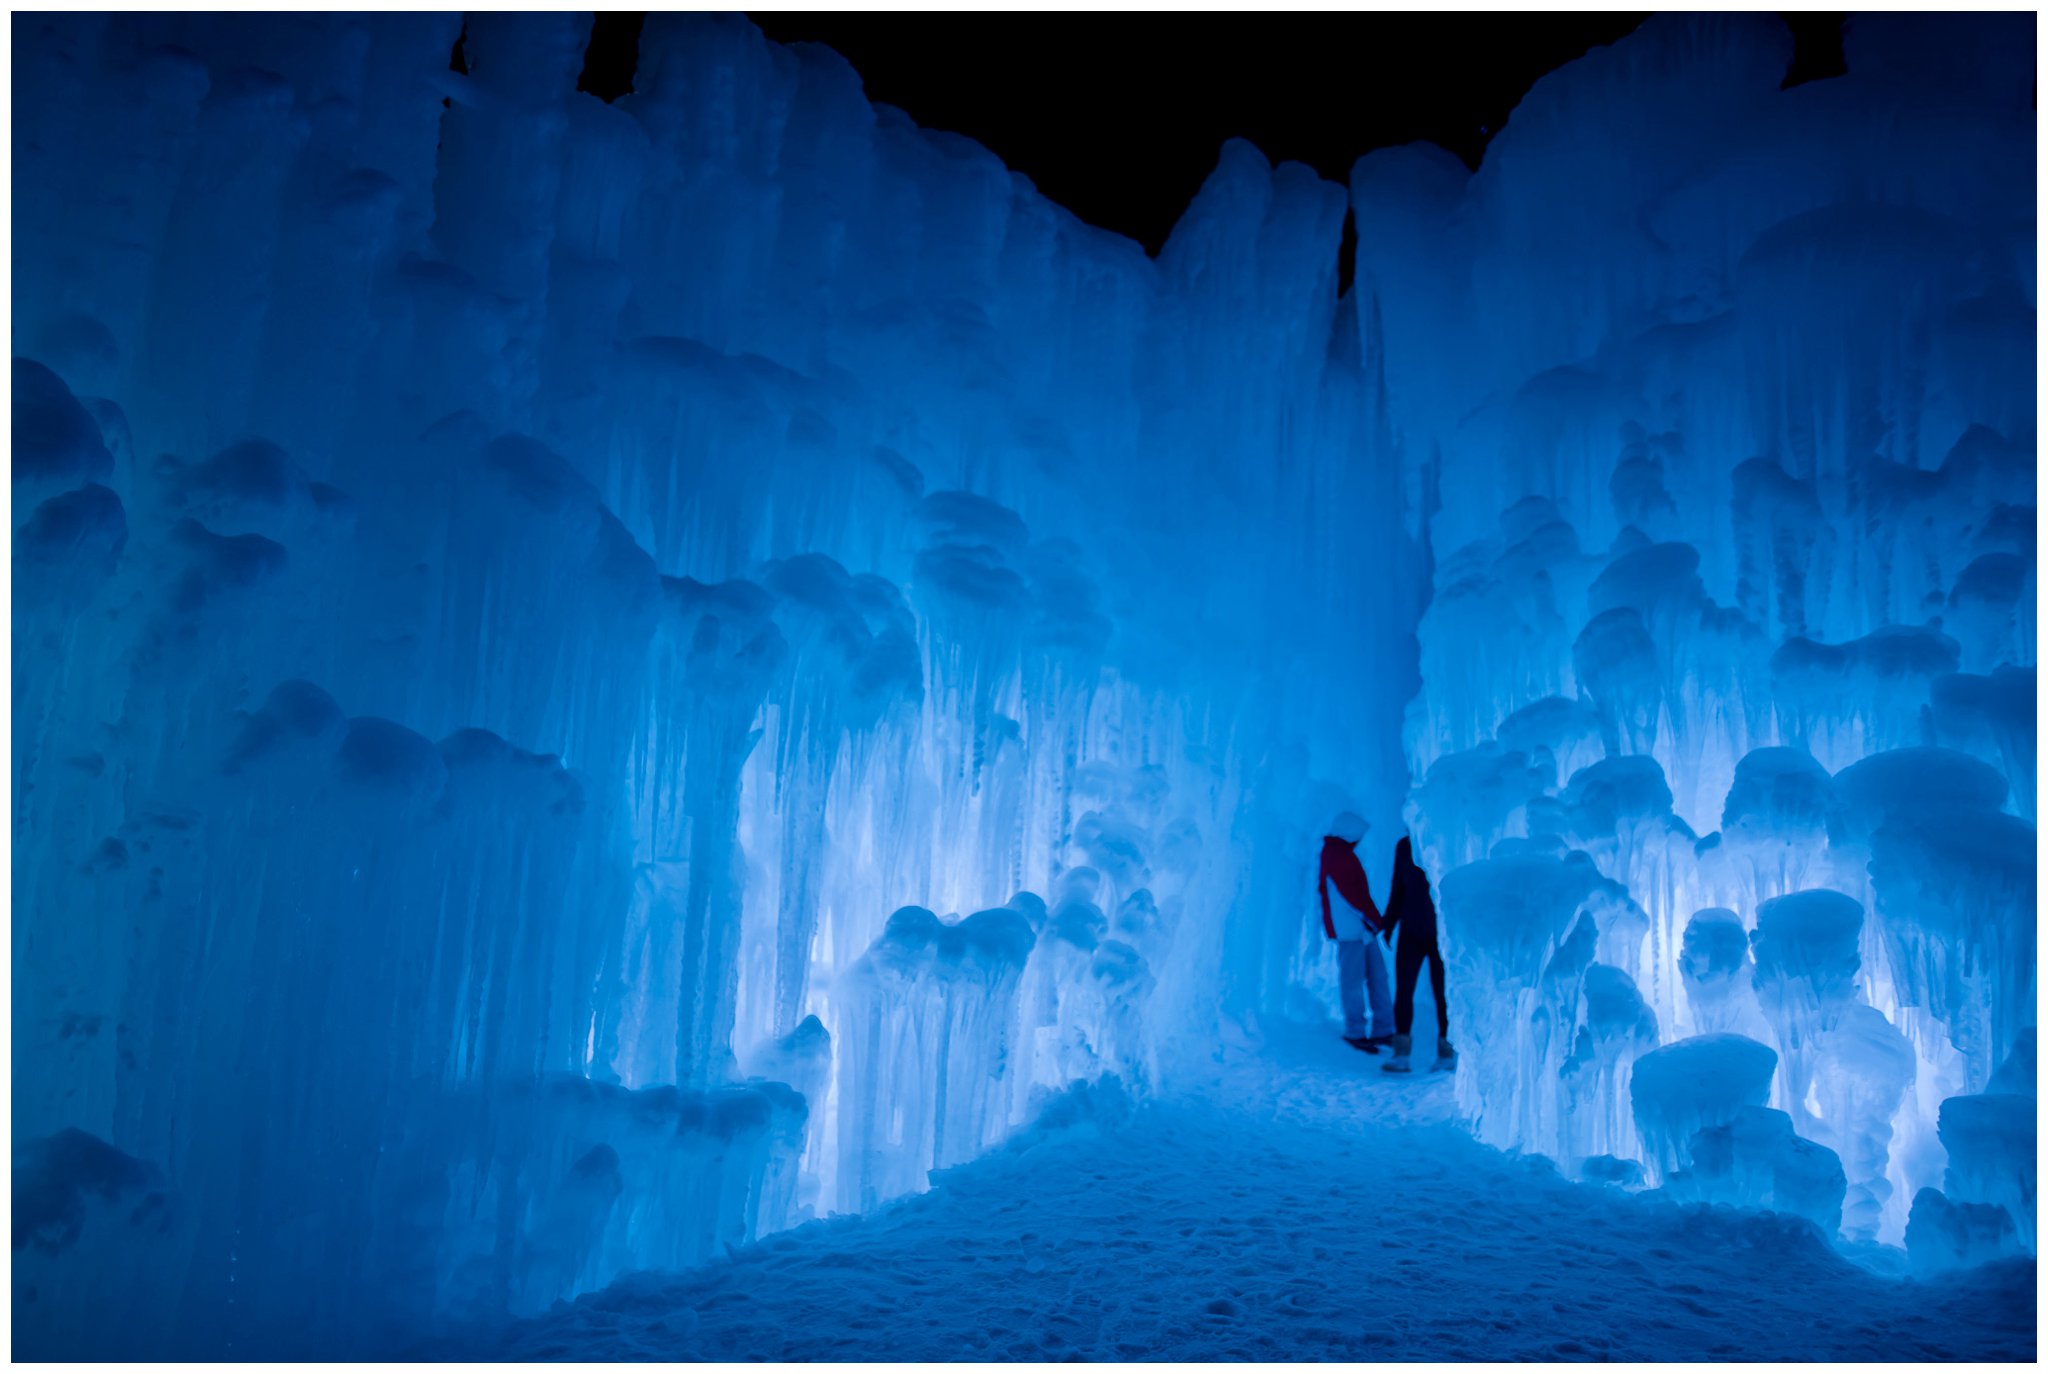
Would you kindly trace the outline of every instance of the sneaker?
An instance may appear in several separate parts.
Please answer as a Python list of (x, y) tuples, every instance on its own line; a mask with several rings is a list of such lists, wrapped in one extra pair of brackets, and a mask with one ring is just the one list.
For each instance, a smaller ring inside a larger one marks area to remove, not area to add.
[(1411, 1037), (1405, 1036), (1392, 1036), (1393, 1056), (1389, 1063), (1382, 1066), (1382, 1071), (1389, 1073), (1407, 1073), (1412, 1072), (1410, 1057), (1412, 1045)]
[(1377, 1044), (1365, 1037), (1353, 1037), (1347, 1036), (1343, 1038), (1347, 1044), (1354, 1048), (1371, 1055), (1377, 1055), (1379, 1051)]
[(1450, 1041), (1441, 1037), (1438, 1042), (1437, 1057), (1432, 1066), (1432, 1071), (1450, 1071), (1455, 1069), (1456, 1061), (1456, 1052)]

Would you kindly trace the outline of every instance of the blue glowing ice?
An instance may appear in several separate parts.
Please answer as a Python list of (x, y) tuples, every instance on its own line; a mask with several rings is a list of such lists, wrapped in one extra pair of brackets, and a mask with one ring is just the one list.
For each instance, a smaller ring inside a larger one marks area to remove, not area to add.
[[(981, 147), (870, 104), (843, 60), (722, 15), (650, 14), (631, 94), (610, 105), (575, 90), (588, 15), (22, 15), (14, 26), (14, 1076), (17, 1351), (38, 1356), (349, 1355), (426, 1325), (540, 1310), (635, 1268), (680, 1266), (813, 1215), (872, 1206), (992, 1147), (1067, 1083), (1112, 1075), (1141, 1093), (1226, 1019), (1322, 1009), (1332, 962), (1311, 912), (1319, 827), (1338, 809), (1364, 813), (1375, 885), (1405, 824), (1440, 894), (1462, 1105), (1483, 1138), (1705, 1199), (1779, 1207), (1940, 1267), (2032, 1245), (2035, 733), (2033, 42), (2023, 17), (1857, 17), (1844, 78), (1780, 91), (1789, 41), (1771, 16), (1665, 17), (1539, 82), (1476, 172), (1419, 144), (1364, 157), (1346, 189), (1232, 141), (1158, 259), (1065, 213)], [(1357, 214), (1357, 287), (1339, 298), (1335, 246)]]

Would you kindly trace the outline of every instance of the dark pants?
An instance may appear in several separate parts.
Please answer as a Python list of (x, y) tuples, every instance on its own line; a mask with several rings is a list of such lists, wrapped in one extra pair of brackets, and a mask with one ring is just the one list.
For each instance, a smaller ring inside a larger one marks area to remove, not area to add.
[(1446, 1004), (1444, 967), (1441, 955), (1435, 943), (1415, 946), (1402, 941), (1396, 950), (1396, 991), (1394, 1018), (1396, 1034), (1410, 1036), (1414, 1013), (1414, 993), (1418, 975), (1425, 960), (1429, 964), (1431, 987), (1436, 1005), (1440, 1040), (1448, 1037), (1448, 1013)]

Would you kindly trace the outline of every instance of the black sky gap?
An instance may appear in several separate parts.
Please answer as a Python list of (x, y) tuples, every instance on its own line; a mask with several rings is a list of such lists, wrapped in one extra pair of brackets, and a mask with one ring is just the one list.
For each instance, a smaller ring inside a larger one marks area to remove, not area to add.
[[(1445, 146), (1475, 168), (1494, 133), (1539, 76), (1637, 28), (1645, 13), (1390, 13), (1142, 16), (1132, 15), (758, 12), (748, 15), (772, 41), (825, 43), (859, 71), (870, 100), (900, 107), (921, 125), (971, 136), (1082, 220), (1129, 235), (1155, 254), (1209, 172), (1225, 139), (1245, 136), (1271, 159), (1302, 161), (1342, 184), (1356, 158), (1375, 148), (1424, 139)], [(630, 90), (643, 13), (597, 13), (579, 88), (609, 101)], [(1841, 13), (1784, 14), (1797, 46), (1785, 85), (1842, 74)]]

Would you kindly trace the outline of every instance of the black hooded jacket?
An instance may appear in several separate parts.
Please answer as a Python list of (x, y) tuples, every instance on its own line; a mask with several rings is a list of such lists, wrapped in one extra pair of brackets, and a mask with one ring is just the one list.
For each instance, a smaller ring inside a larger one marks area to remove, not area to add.
[(1436, 911), (1426, 874), (1413, 860), (1411, 840), (1405, 836), (1396, 845), (1391, 888), (1385, 911), (1387, 928), (1394, 932), (1399, 948), (1434, 949), (1438, 939)]

